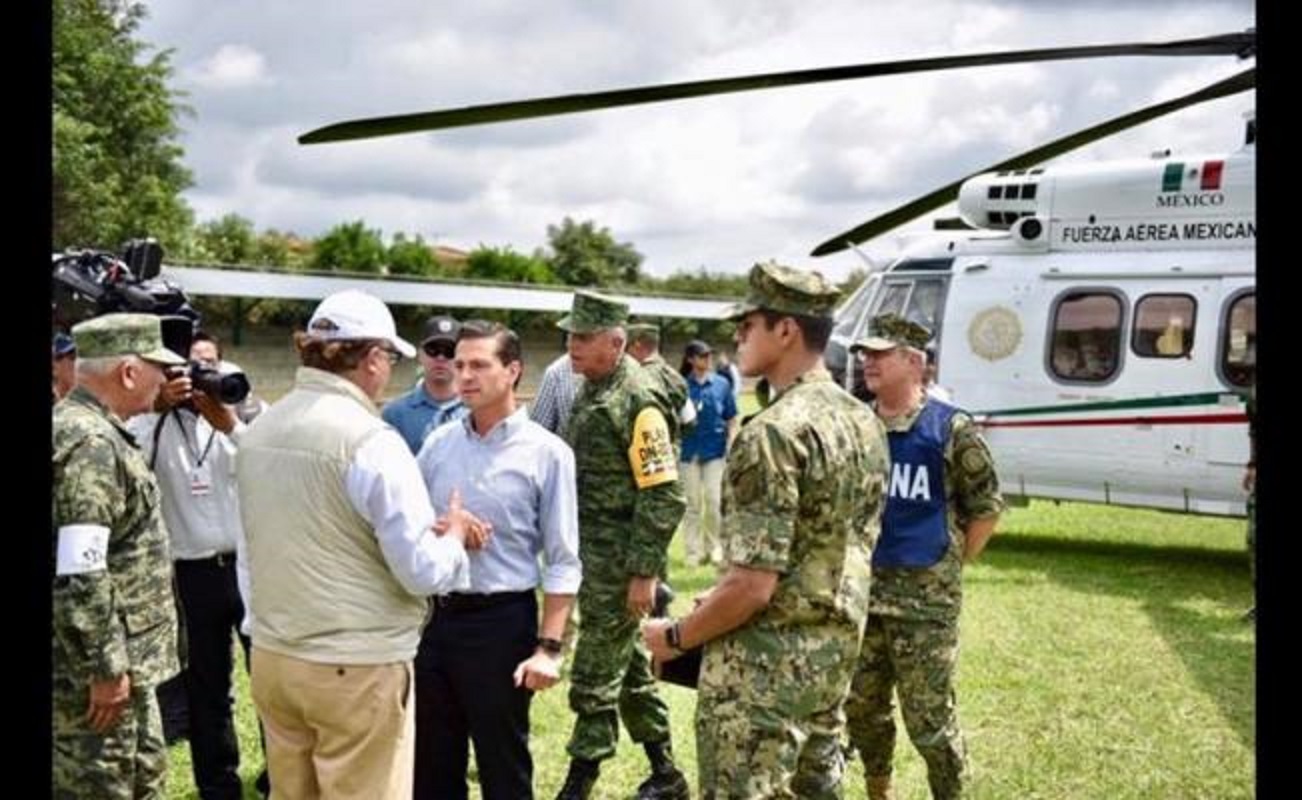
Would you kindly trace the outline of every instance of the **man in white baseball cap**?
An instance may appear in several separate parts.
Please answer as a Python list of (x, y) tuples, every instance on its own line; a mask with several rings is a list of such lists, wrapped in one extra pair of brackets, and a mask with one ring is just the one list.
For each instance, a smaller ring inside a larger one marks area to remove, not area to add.
[(236, 470), (249, 565), (252, 627), (252, 696), (265, 727), (270, 782), (280, 797), (411, 798), (414, 733), (413, 662), (429, 597), (469, 587), (467, 550), (482, 546), (487, 531), (452, 498), (447, 516), (436, 521), (417, 463), (400, 434), (382, 420), (375, 404), (390, 379), (393, 363), (416, 354), (413, 346), (397, 336), (391, 314), (378, 298), (350, 289), (327, 297), (316, 309), (306, 331), (294, 335), (301, 362), (292, 391), (255, 420), (242, 438)]

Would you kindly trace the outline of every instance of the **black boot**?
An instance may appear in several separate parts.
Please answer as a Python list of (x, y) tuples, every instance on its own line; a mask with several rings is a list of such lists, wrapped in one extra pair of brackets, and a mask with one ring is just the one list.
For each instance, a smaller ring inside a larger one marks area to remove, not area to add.
[(636, 800), (689, 800), (690, 796), (689, 786), (686, 779), (673, 762), (670, 740), (644, 743), (644, 747), (651, 765), (652, 773), (638, 788)]
[(563, 786), (557, 796), (555, 800), (587, 800), (599, 774), (600, 762), (577, 758), (571, 760), (570, 768)]

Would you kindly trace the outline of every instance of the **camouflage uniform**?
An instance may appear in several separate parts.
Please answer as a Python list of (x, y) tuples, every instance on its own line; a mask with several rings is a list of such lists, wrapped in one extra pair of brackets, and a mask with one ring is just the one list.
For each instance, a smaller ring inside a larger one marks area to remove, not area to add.
[[(840, 798), (843, 769), (844, 702), (851, 680), (868, 608), (871, 551), (878, 532), (887, 466), (886, 434), (872, 412), (837, 386), (821, 366), (805, 373), (741, 428), (728, 457), (723, 498), (723, 539), (727, 563), (779, 573), (778, 584), (768, 605), (749, 622), (705, 644), (696, 716), (699, 779), (702, 798)], [(818, 276), (772, 265), (759, 265), (751, 272), (752, 298), (742, 313), (760, 308), (805, 315), (829, 314), (837, 293)]]
[[(641, 367), (650, 374), (669, 401), (663, 411), (670, 428), (672, 442), (677, 450), (681, 443), (683, 425), (681, 419), (681, 413), (688, 400), (688, 389), (685, 377), (668, 364), (660, 353), (656, 352), (641, 363)], [(659, 327), (649, 323), (633, 323), (626, 326), (631, 338), (636, 335), (649, 336), (659, 343)]]
[[(176, 616), (172, 593), (172, 564), (154, 476), (122, 421), (84, 387), (79, 386), (55, 407), (53, 415), (53, 476), (52, 521), (56, 568), (53, 586), (53, 796), (61, 800), (80, 797), (102, 799), (163, 797), (166, 753), (154, 686), (179, 671)], [(155, 362), (183, 364), (185, 360), (163, 349), (156, 316), (113, 314), (83, 323), (72, 330), (82, 359), (136, 354)], [(130, 705), (107, 735), (94, 732), (86, 720), (91, 681), (125, 675), (130, 677)]]
[[(1004, 509), (991, 452), (970, 416), (960, 411), (952, 415), (943, 454), (945, 513), (949, 544), (940, 561), (927, 568), (874, 566), (869, 616), (859, 663), (846, 707), (852, 746), (859, 751), (869, 778), (891, 775), (896, 732), (893, 715), (892, 688), (898, 693), (908, 735), (926, 763), (933, 798), (961, 797), (966, 766), (966, 749), (958, 723), (953, 679), (958, 653), (958, 625), (962, 600), (961, 577), (966, 525), (972, 520), (996, 515)], [(882, 350), (902, 344), (922, 350), (930, 336), (926, 329), (890, 314), (873, 320), (873, 337), (858, 345)], [(909, 433), (928, 403), (939, 402), (931, 399), (905, 416), (882, 420), (889, 434)], [(892, 536), (889, 517), (883, 521), (882, 543)]]
[[(639, 623), (625, 608), (631, 577), (664, 575), (669, 541), (686, 507), (669, 438), (669, 399), (632, 357), (622, 354), (613, 371), (601, 379), (586, 379), (573, 407), (566, 438), (575, 452), (581, 552), (585, 575), (577, 597), (580, 613), (579, 633), (571, 675), (570, 705), (577, 718), (567, 749), (572, 758), (598, 762), (614, 754), (621, 717), (635, 743), (657, 742), (669, 739), (668, 708), (656, 694), (649, 656), (639, 636)], [(574, 312), (559, 323), (566, 329), (580, 333), (621, 324), (627, 307), (593, 295), (576, 293)]]

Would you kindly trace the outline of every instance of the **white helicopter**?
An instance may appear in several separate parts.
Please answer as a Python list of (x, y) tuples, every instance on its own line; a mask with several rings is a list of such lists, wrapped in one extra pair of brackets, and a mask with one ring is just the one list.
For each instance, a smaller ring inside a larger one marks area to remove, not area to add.
[[(1080, 166), (1038, 166), (1085, 144), (1182, 108), (1253, 89), (1256, 69), (1249, 69), (1201, 90), (1115, 118), (1028, 151), (925, 195), (817, 246), (815, 257), (853, 247), (957, 199), (964, 222), (912, 242), (891, 263), (873, 273), (839, 310), (827, 363), (852, 391), (862, 382), (846, 353), (875, 314), (896, 311), (932, 330), (941, 386), (986, 426), (1005, 493), (1013, 498), (1048, 497), (1223, 515), (1243, 515), (1245, 495), (1239, 487), (1248, 448), (1242, 397), (1255, 380), (1255, 122), (1250, 118), (1244, 146), (1229, 154), (1178, 156), (1164, 153), (1140, 160)], [(728, 92), (971, 66), (1096, 57), (1256, 55), (1254, 30), (1173, 42), (1104, 45), (954, 56), (786, 72), (536, 99), (338, 123), (304, 134), (299, 143), (310, 144), (484, 124)]]

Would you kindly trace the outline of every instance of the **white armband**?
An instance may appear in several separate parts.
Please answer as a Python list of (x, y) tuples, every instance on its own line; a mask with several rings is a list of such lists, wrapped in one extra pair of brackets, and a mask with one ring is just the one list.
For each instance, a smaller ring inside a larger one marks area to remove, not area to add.
[(107, 566), (107, 550), (110, 532), (108, 527), (92, 524), (73, 524), (62, 526), (58, 529), (58, 539), (56, 569), (56, 575), (69, 575), (93, 573), (105, 570)]

